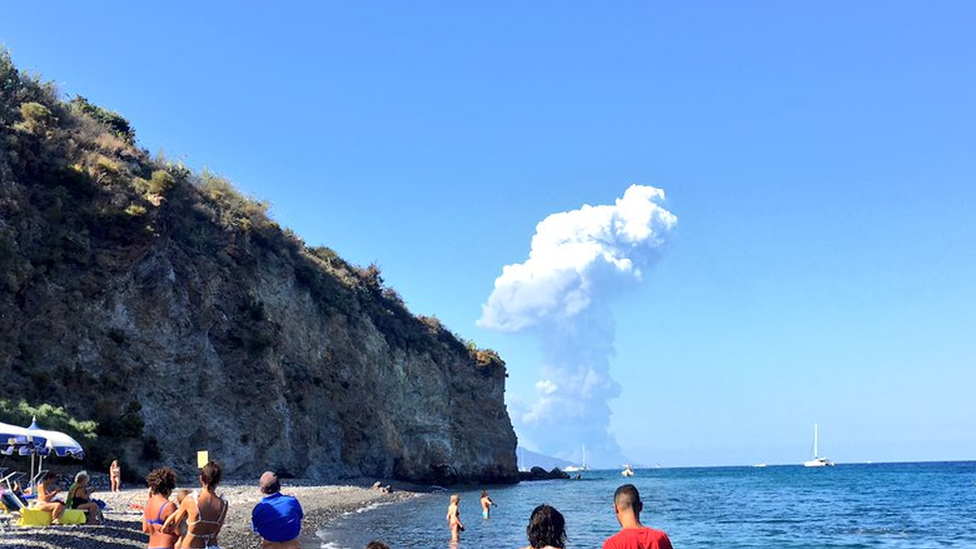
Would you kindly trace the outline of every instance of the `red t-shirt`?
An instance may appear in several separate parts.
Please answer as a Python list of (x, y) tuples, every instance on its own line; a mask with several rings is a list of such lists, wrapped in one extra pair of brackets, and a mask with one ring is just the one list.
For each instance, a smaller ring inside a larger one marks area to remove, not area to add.
[(662, 531), (644, 527), (642, 528), (631, 528), (623, 529), (618, 533), (606, 540), (603, 545), (603, 549), (673, 549), (670, 541), (666, 534)]

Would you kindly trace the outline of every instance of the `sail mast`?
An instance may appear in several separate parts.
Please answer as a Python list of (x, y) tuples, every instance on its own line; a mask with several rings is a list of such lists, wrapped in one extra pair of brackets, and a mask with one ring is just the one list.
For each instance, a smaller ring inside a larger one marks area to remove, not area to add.
[(814, 459), (817, 459), (819, 457), (818, 440), (818, 425), (816, 422), (815, 424), (814, 450), (813, 452), (814, 454)]

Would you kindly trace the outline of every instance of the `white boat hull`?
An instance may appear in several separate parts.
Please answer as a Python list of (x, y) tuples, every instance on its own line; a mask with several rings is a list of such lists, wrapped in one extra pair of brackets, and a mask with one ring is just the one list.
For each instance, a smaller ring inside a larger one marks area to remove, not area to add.
[(816, 459), (804, 462), (804, 467), (823, 467), (834, 466), (833, 462), (825, 458), (816, 458)]

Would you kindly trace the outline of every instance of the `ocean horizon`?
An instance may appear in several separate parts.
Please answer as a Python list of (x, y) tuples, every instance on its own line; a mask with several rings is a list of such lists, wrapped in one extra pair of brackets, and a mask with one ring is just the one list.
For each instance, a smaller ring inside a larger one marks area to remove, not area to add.
[[(976, 547), (976, 461), (940, 461), (839, 464), (826, 468), (808, 468), (796, 465), (637, 468), (635, 477), (623, 478), (618, 470), (592, 470), (583, 472), (581, 480), (523, 482), (512, 486), (473, 486), (440, 490), (406, 501), (376, 506), (341, 517), (317, 535), (324, 549), (361, 549), (369, 540), (380, 539), (393, 548), (454, 548), (525, 547), (525, 529), (531, 509), (544, 502), (557, 507), (567, 520), (568, 548), (601, 547), (604, 539), (620, 529), (613, 514), (612, 495), (617, 486), (630, 482), (640, 490), (644, 503), (643, 524), (666, 531), (676, 548), (718, 547), (748, 549)], [(452, 547), (444, 516), (450, 493), (461, 494), (461, 518), (467, 528), (459, 544)], [(478, 501), (481, 489), (487, 489), (497, 505), (488, 521), (481, 519)]]

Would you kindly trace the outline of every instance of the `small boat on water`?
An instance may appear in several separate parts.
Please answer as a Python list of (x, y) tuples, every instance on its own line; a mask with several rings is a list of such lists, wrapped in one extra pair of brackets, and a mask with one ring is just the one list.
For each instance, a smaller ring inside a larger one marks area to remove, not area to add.
[(819, 455), (818, 440), (818, 425), (815, 423), (815, 429), (813, 449), (813, 459), (803, 463), (804, 467), (821, 467), (834, 466), (834, 463), (828, 459)]
[(758, 468), (762, 468), (767, 467), (767, 464), (763, 462), (761, 462), (754, 465), (753, 466), (753, 467)]
[(625, 469), (621, 472), (621, 476), (627, 477), (631, 477), (635, 474), (633, 469), (630, 464), (624, 464)]
[(572, 465), (565, 467), (564, 471), (570, 473), (588, 471), (589, 469), (586, 463), (585, 444), (582, 447), (582, 464), (578, 466), (576, 465)]

